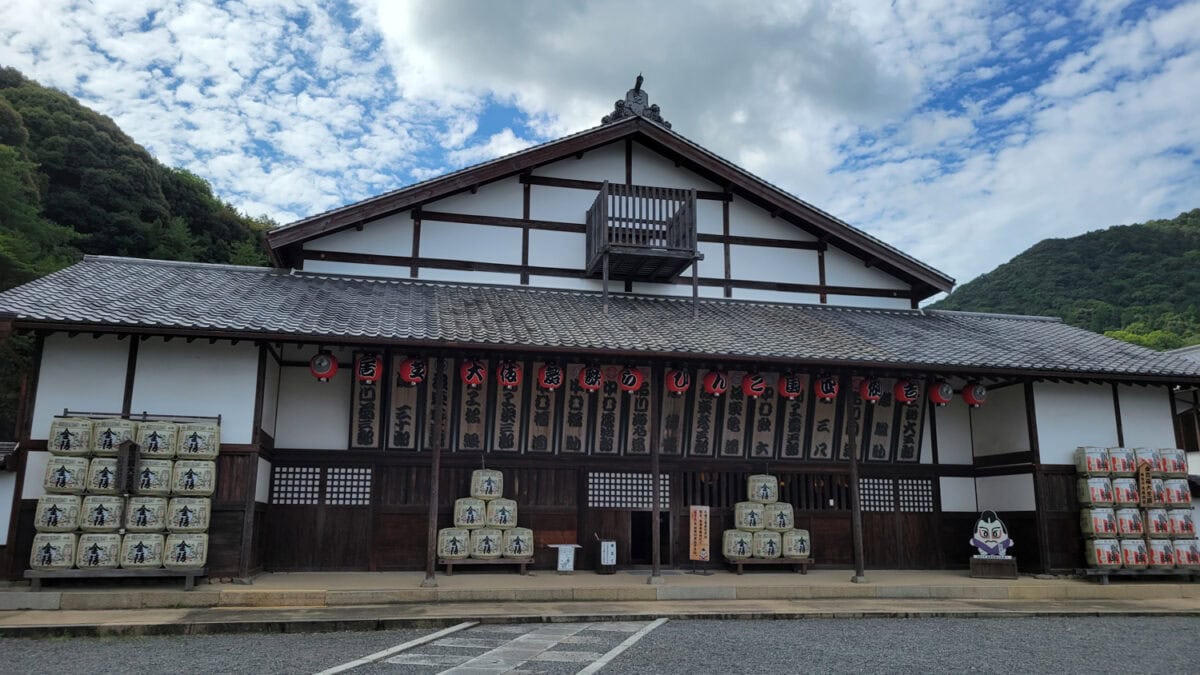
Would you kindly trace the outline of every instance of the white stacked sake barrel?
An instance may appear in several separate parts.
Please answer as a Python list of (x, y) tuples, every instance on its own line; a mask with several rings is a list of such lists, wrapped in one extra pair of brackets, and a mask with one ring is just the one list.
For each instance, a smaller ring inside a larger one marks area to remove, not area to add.
[(39, 498), (35, 513), (35, 534), (30, 553), (30, 568), (40, 570), (63, 570), (75, 567), (79, 536), (76, 532), (79, 527), (82, 507), (82, 495), (86, 489), (92, 442), (92, 423), (90, 419), (72, 418), (55, 418), (51, 423), (47, 445), (50, 454), (43, 480), (43, 486), (46, 494)]
[[(750, 543), (750, 555), (745, 557), (766, 558), (778, 558), (782, 551), (782, 540), (776, 523), (768, 523), (768, 507), (775, 518), (788, 516), (774, 505), (778, 502), (778, 482), (772, 475), (756, 474), (748, 477), (747, 482), (748, 501), (735, 503), (734, 524), (740, 534), (730, 535), (726, 533), (725, 542), (733, 542), (735, 546), (735, 555), (744, 549), (742, 545), (747, 539)], [(738, 557), (726, 555), (734, 560)]]
[(486, 560), (500, 558), (530, 558), (534, 550), (534, 534), (531, 529), (518, 527), (518, 505), (515, 500), (504, 498), (504, 478), (501, 471), (481, 469), (472, 472), (470, 483), (470, 496), (457, 499), (454, 506), (453, 527), (440, 530), (438, 536), (438, 554), (440, 558), (451, 560), (470, 558)]

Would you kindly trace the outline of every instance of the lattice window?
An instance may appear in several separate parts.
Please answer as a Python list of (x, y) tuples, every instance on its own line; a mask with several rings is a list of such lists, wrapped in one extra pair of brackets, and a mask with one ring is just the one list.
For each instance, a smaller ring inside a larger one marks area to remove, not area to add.
[(369, 505), (371, 496), (372, 469), (364, 467), (352, 468), (331, 467), (327, 470), (324, 500), (324, 504), (335, 505), (356, 506)]
[[(647, 473), (590, 472), (588, 476), (588, 506), (596, 508), (610, 508), (648, 510), (652, 508), (652, 475)], [(669, 476), (660, 474), (660, 508), (669, 508)]]
[(893, 479), (883, 478), (860, 478), (860, 493), (863, 511), (878, 512), (889, 512), (895, 509), (895, 485)]
[(271, 500), (272, 504), (295, 505), (317, 505), (320, 500), (321, 469), (317, 467), (306, 467), (280, 466), (276, 465), (273, 470)]
[(907, 512), (926, 513), (934, 511), (934, 484), (932, 479), (898, 479), (899, 499), (899, 508), (901, 512)]

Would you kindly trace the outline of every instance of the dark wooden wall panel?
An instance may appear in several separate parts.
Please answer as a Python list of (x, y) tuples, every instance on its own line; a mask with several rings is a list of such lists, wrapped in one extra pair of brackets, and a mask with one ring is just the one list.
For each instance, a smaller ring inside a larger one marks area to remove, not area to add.
[(323, 506), (273, 506), (269, 512), (267, 530), (267, 570), (274, 571), (329, 570), (334, 571), (366, 571), (369, 566), (370, 532), (371, 520), (369, 507)]
[(938, 537), (942, 555), (941, 566), (951, 569), (968, 569), (970, 557), (976, 552), (969, 544), (979, 515), (972, 513), (949, 512), (941, 514), (941, 523)]
[[(408, 570), (423, 569), (426, 561), (426, 547), (428, 516), (423, 513), (388, 513), (380, 516), (377, 522), (375, 535), (376, 539), (375, 550), (377, 565), (379, 570)], [(451, 517), (447, 515), (440, 519), (445, 519), (447, 526)]]
[(253, 496), (256, 484), (255, 480), (258, 454), (237, 453), (235, 454), (222, 454), (217, 457), (217, 479), (213, 498), (216, 503), (227, 502), (243, 504)]
[(9, 552), (7, 577), (14, 580), (23, 579), (24, 570), (28, 569), (33, 540), (35, 534), (34, 523), (37, 500), (23, 500), (18, 501), (18, 512), (15, 526), (16, 530), (11, 548)]
[(209, 548), (207, 565), (211, 577), (230, 577), (238, 575), (242, 532), (244, 521), (244, 511), (240, 509), (225, 509), (214, 507), (209, 530)]

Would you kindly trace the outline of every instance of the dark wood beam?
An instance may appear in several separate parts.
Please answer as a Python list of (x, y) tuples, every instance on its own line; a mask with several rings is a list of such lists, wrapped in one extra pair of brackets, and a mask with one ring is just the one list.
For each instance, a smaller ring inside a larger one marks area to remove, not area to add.
[[(598, 192), (602, 186), (604, 182), (578, 179), (570, 179), (524, 174), (519, 179), (522, 183), (547, 187), (554, 187)], [(732, 198), (732, 194), (727, 191), (723, 192), (715, 191), (697, 190), (697, 199), (729, 202)], [(667, 190), (676, 188), (663, 188)]]

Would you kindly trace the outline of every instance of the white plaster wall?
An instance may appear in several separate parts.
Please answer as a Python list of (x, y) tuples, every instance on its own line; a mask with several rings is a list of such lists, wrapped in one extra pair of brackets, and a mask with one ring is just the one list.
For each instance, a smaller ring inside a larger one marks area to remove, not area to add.
[(271, 471), (272, 464), (259, 456), (257, 464), (257, 468), (255, 494), (255, 501), (258, 503), (269, 503), (269, 494)]
[(313, 260), (305, 260), (303, 270), (298, 273), (309, 274), (344, 276), (395, 278), (406, 279), (410, 278), (410, 267), (406, 266), (385, 265), (350, 263)]
[(348, 446), (350, 415), (350, 365), (340, 357), (339, 362), (345, 364), (329, 382), (322, 383), (316, 380), (306, 367), (284, 367), (281, 372), (279, 406), (276, 442), (276, 448), (345, 450)]
[(476, 272), (420, 268), (418, 281), (450, 281), (479, 284), (520, 285), (520, 275), (516, 273), (488, 272)]
[(261, 422), (261, 428), (274, 438), (278, 408), (278, 395), (280, 375), (280, 366), (273, 356), (269, 352), (266, 356), (266, 364), (264, 380), (263, 408)]
[[(929, 423), (931, 404), (926, 403), (924, 417), (924, 426), (922, 427), (920, 456), (919, 461), (922, 464), (933, 464), (932, 447), (932, 436), (931, 427)], [(927, 396), (927, 391), (923, 391), (923, 395)]]
[[(1099, 385), (1055, 383), (1034, 383), (1035, 410), (1038, 424), (1038, 439), (1041, 461), (1050, 464), (1070, 464), (1074, 462), (1074, 450), (1080, 446), (1114, 447), (1118, 445), (1116, 422), (1111, 385)], [(1166, 406), (1165, 395), (1162, 403)]]
[(24, 480), (21, 493), (21, 499), (36, 499), (46, 494), (44, 490), (44, 482), (45, 472), (51, 456), (48, 451), (28, 451), (26, 459)]
[(723, 203), (719, 201), (702, 199), (697, 199), (697, 232), (703, 234), (714, 234), (721, 235), (724, 231)]
[(1122, 422), (1123, 435), (1126, 447), (1176, 447), (1173, 421), (1171, 417), (1167, 388), (1161, 387), (1144, 387), (1123, 385), (1118, 387)]
[(554, 187), (550, 186), (530, 185), (530, 218), (537, 220), (548, 220), (584, 224), (586, 220), (586, 213), (596, 199), (598, 192), (591, 190)]
[(943, 512), (977, 512), (976, 488), (975, 479), (968, 477), (940, 477), (941, 503)]
[(745, 200), (735, 196), (730, 203), (730, 234), (736, 236), (747, 236), (802, 241), (816, 241), (814, 237), (798, 227), (780, 218), (771, 218), (770, 214)]
[(586, 265), (586, 235), (581, 233), (540, 230), (529, 230), (529, 264), (533, 266), (558, 268), (563, 269), (584, 270)]
[(61, 415), (64, 408), (81, 411), (120, 413), (123, 401), (129, 346), (129, 341), (106, 335), (94, 340), (90, 335), (79, 335), (71, 339), (64, 333), (55, 333), (45, 337), (33, 411), (31, 439), (47, 439), (52, 418), (56, 415)]
[(351, 228), (303, 243), (303, 250), (330, 251), (399, 256), (410, 256), (412, 252), (413, 224), (409, 210), (366, 224), (361, 232)]
[[(698, 262), (699, 277), (724, 278), (724, 244), (707, 242), (698, 243), (698, 252), (705, 257)], [(679, 278), (687, 278), (690, 285), (691, 269), (687, 267)]]
[(1033, 477), (1030, 473), (1009, 475), (981, 477), (975, 479), (978, 510), (1011, 511), (1035, 511), (1035, 497)]
[[(531, 275), (529, 279), (529, 286), (543, 288), (552, 288), (569, 290), (592, 291), (603, 291), (603, 286), (601, 280), (595, 279), (572, 278)], [(623, 291), (623, 282), (618, 283), (610, 283), (610, 292)]]
[(755, 289), (733, 288), (731, 297), (738, 299), (772, 302), (811, 304), (819, 304), (820, 298), (819, 294), (811, 294)]
[(521, 264), (522, 232), (518, 228), (460, 223), (432, 222), (423, 222), (420, 243), (420, 257), (427, 258), (477, 261), (510, 264)]
[(1186, 452), (1186, 459), (1188, 467), (1188, 475), (1200, 475), (1200, 452)]
[[(479, 186), (475, 194), (467, 191), (424, 205), (423, 210), (475, 215), (487, 215), (511, 218), (520, 218), (523, 214), (523, 187), (516, 176)], [(426, 225), (423, 221), (421, 248), (424, 255)]]
[[(818, 284), (820, 280), (818, 255), (816, 251), (737, 245), (730, 245), (731, 275), (733, 279), (806, 284)], [(723, 276), (723, 272), (717, 276)]]
[(0, 546), (7, 542), (13, 502), (15, 496), (16, 478), (16, 472), (0, 472)]
[(938, 408), (935, 413), (936, 418), (939, 464), (971, 464), (973, 460), (972, 437), (970, 428), (969, 407), (956, 395), (946, 407)]
[(581, 160), (572, 157), (537, 168), (533, 173), (540, 176), (599, 181), (607, 180), (614, 183), (625, 183), (624, 141), (622, 140), (588, 151)]
[(632, 182), (637, 185), (641, 185), (715, 191), (721, 190), (717, 185), (688, 170), (676, 166), (673, 161), (635, 142), (632, 146)]
[(148, 412), (152, 414), (212, 416), (221, 415), (221, 439), (223, 443), (244, 444), (251, 442), (256, 398), (258, 350), (251, 342), (240, 342), (235, 345), (225, 342), (210, 343), (197, 341), (189, 344), (181, 340), (165, 342), (159, 338), (144, 341), (139, 347), (131, 408), (132, 413)]
[(973, 451), (975, 456), (982, 456), (1029, 451), (1030, 447), (1024, 393), (1022, 385), (1011, 385), (989, 391), (985, 404), (977, 409), (970, 409)]
[(890, 309), (900, 309), (904, 310), (911, 309), (911, 301), (907, 298), (886, 298), (863, 296), (853, 296), (828, 294), (827, 299), (827, 304), (839, 306), (865, 308)]
[(867, 267), (864, 261), (832, 246), (827, 249), (825, 257), (826, 269), (826, 280), (828, 284), (838, 286), (897, 289), (908, 290), (910, 285), (899, 279), (885, 272), (873, 267)]

